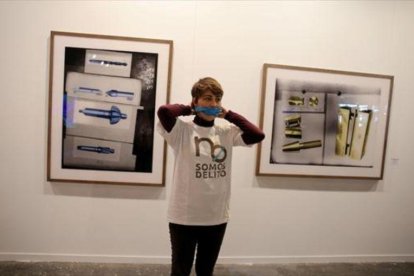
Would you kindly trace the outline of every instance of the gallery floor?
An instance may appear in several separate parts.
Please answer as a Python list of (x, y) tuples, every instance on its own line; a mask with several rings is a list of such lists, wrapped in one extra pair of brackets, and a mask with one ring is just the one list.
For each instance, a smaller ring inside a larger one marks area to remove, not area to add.
[[(229, 265), (217, 264), (214, 276), (322, 276), (414, 276), (414, 263), (399, 263), (342, 263), (320, 264), (268, 264), (246, 265)], [(169, 265), (121, 264), (94, 263), (48, 262), (0, 262), (0, 276), (7, 276), (94, 276), (130, 276), (134, 275), (149, 276), (165, 276), (169, 275)]]

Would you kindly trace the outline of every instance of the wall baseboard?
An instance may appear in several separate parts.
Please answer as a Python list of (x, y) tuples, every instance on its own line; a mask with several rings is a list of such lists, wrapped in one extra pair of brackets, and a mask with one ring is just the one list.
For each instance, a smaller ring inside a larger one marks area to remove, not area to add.
[(219, 258), (218, 263), (227, 264), (272, 264), (307, 263), (360, 263), (391, 262), (414, 262), (414, 255), (312, 255), (307, 256), (253, 256), (249, 257), (241, 256), (224, 256)]
[(124, 263), (157, 264), (168, 264), (170, 261), (170, 257), (162, 256), (148, 256), (126, 255), (104, 255), (82, 254), (61, 254), (39, 253), (27, 253), (15, 252), (11, 253), (7, 252), (0, 252), (0, 261), (11, 261), (34, 262), (80, 262), (103, 263)]
[[(319, 255), (315, 256), (229, 256), (223, 256), (218, 259), (218, 264), (242, 264), (251, 265), (255, 264), (300, 263), (358, 263), (381, 262), (414, 262), (414, 255), (326, 255)], [(38, 253), (8, 252), (0, 252), (0, 261), (38, 262), (81, 262), (104, 263), (126, 263), (149, 264), (170, 264), (170, 256), (146, 256), (124, 255), (103, 255), (81, 254), (60, 254)]]

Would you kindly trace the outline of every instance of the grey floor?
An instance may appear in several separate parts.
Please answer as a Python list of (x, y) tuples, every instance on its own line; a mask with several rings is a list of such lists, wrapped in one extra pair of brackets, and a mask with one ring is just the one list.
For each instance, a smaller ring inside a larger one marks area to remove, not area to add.
[[(217, 264), (214, 276), (239, 276), (237, 275), (249, 276), (339, 276), (414, 276), (414, 263), (333, 263), (329, 264), (287, 264), (225, 265)], [(55, 262), (0, 262), (0, 276), (7, 276), (77, 276), (130, 276), (134, 275), (153, 276), (165, 276), (169, 275), (169, 265), (118, 264), (87, 263)]]

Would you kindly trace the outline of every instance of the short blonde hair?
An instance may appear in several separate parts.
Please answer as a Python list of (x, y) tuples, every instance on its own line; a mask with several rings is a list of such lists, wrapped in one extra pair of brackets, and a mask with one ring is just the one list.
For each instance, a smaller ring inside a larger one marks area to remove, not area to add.
[(213, 78), (210, 77), (206, 77), (198, 80), (193, 86), (191, 92), (192, 97), (196, 99), (197, 99), (201, 96), (207, 91), (211, 91), (216, 97), (218, 97), (222, 98), (224, 93), (221, 85), (218, 81)]

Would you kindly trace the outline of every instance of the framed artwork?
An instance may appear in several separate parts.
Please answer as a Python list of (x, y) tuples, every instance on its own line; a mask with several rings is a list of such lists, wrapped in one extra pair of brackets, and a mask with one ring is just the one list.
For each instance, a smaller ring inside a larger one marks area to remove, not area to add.
[(149, 185), (160, 186), (164, 185), (166, 144), (160, 135), (153, 135), (157, 120), (156, 111), (160, 105), (169, 102), (173, 44), (171, 40), (148, 39), (51, 31), (50, 43), (49, 110), (47, 181)]
[(271, 176), (292, 176), (382, 179), (383, 175), (389, 117), (393, 83), (393, 76), (322, 69), (270, 64), (264, 64), (262, 74), (261, 126), (266, 135), (266, 139), (258, 147), (256, 175)]

